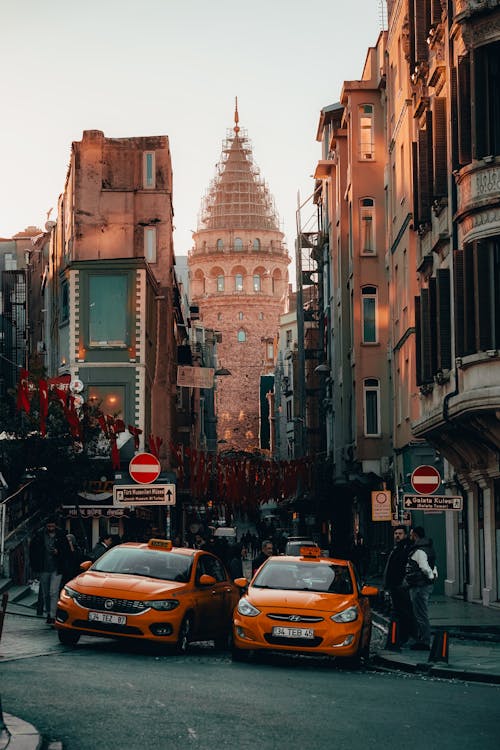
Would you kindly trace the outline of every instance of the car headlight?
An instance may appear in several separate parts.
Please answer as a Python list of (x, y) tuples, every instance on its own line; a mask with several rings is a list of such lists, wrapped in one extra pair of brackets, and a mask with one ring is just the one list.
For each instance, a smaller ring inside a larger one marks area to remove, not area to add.
[(62, 588), (67, 596), (73, 599), (77, 597), (79, 593), (75, 590), (66, 585)]
[(355, 605), (340, 612), (335, 615), (331, 616), (332, 620), (339, 623), (343, 623), (355, 621), (358, 617), (358, 609)]
[(247, 598), (240, 598), (237, 608), (238, 612), (243, 615), (252, 617), (260, 614), (260, 610), (259, 610), (251, 604)]
[(160, 611), (167, 611), (172, 610), (179, 606), (179, 601), (174, 599), (167, 600), (157, 600), (148, 602), (151, 608)]

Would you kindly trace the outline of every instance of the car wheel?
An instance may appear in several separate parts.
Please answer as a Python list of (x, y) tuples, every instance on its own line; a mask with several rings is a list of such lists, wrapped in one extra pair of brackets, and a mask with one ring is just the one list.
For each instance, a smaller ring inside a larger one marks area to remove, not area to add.
[(60, 643), (66, 646), (76, 646), (80, 638), (79, 634), (71, 631), (59, 630), (58, 632), (58, 636)]
[(178, 654), (183, 654), (187, 653), (189, 648), (190, 636), (192, 628), (192, 618), (190, 615), (186, 615), (183, 620), (180, 627), (176, 646), (176, 650)]
[(243, 650), (238, 648), (233, 644), (231, 647), (231, 657), (233, 662), (245, 662), (249, 661), (251, 652), (248, 650)]

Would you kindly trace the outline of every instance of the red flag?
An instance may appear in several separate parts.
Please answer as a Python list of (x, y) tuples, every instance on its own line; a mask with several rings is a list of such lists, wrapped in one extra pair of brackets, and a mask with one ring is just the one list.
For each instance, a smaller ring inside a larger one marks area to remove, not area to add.
[(136, 451), (139, 449), (139, 436), (144, 432), (140, 429), (132, 425), (128, 425), (128, 430), (133, 437), (134, 439), (134, 447)]
[(17, 411), (24, 410), (28, 415), (30, 412), (29, 389), (29, 372), (25, 369), (21, 367), (17, 395)]
[(46, 436), (46, 420), (48, 413), (48, 385), (46, 379), (39, 379), (39, 397), (40, 419), (40, 431), (42, 436)]

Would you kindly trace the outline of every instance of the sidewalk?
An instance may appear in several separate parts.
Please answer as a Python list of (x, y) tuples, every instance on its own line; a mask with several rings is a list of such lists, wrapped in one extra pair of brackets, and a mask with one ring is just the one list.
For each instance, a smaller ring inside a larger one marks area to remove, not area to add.
[[(500, 684), (500, 608), (492, 607), (487, 608), (482, 605), (442, 596), (432, 597), (429, 608), (432, 636), (447, 634), (447, 659), (430, 661), (428, 652), (412, 651), (405, 647), (398, 650), (384, 649), (375, 656), (374, 663), (380, 666), (411, 672), (422, 672), (438, 677), (453, 677), (473, 681), (481, 681)], [(386, 613), (373, 611), (375, 626), (383, 629), (386, 636), (391, 621)]]

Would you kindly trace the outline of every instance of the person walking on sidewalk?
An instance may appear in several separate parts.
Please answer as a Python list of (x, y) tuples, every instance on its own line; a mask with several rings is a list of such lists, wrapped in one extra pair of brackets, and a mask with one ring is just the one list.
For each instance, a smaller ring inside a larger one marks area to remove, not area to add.
[(391, 619), (398, 622), (398, 639), (399, 645), (404, 645), (412, 635), (416, 634), (416, 625), (408, 588), (404, 583), (407, 562), (411, 544), (405, 525), (395, 526), (393, 534), (394, 545), (388, 557), (384, 572), (384, 590), (389, 593), (391, 604)]
[(269, 557), (273, 555), (273, 544), (271, 540), (265, 539), (262, 544), (261, 552), (254, 560), (252, 566), (252, 576), (257, 570)]
[(30, 543), (29, 551), (30, 567), (39, 579), (44, 613), (46, 613), (46, 622), (51, 625), (54, 621), (57, 603), (61, 587), (62, 577), (68, 568), (70, 557), (70, 549), (65, 533), (57, 526), (54, 518), (49, 518), (44, 527), (35, 534)]
[(430, 625), (428, 611), (428, 604), (433, 588), (433, 582), (438, 576), (436, 565), (436, 557), (432, 541), (426, 538), (424, 528), (418, 526), (411, 529), (410, 538), (412, 545), (410, 549), (405, 574), (405, 582), (408, 587), (414, 615), (416, 620), (418, 637), (416, 642), (410, 648), (414, 650), (430, 650)]

